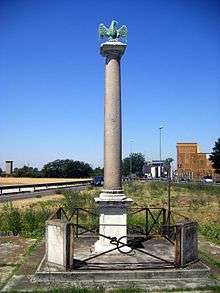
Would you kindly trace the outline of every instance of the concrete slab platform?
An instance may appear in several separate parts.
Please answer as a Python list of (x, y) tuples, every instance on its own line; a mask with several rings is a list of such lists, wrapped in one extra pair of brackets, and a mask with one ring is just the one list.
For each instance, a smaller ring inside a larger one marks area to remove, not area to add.
[[(200, 261), (182, 269), (178, 269), (174, 267), (174, 246), (164, 238), (156, 238), (141, 242), (141, 252), (134, 249), (131, 254), (125, 254), (119, 253), (117, 249), (114, 253), (97, 255), (94, 251), (92, 246), (96, 239), (92, 237), (78, 238), (74, 244), (74, 259), (75, 267), (69, 271), (61, 271), (59, 267), (48, 265), (44, 259), (43, 259), (35, 274), (35, 281), (46, 281), (50, 280), (64, 282), (68, 280), (83, 281), (122, 281), (127, 280), (128, 282), (164, 279), (177, 279), (208, 278), (210, 271), (208, 267)], [(167, 262), (155, 258), (142, 252), (142, 251), (146, 252), (166, 260)], [(89, 260), (84, 261), (90, 257), (95, 257)]]

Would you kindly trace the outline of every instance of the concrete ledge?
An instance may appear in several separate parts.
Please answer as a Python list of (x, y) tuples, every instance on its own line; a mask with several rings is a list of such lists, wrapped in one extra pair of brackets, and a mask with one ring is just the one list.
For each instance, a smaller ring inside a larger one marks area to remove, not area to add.
[(69, 280), (86, 281), (101, 281), (105, 282), (116, 281), (127, 281), (127, 282), (153, 280), (166, 280), (170, 279), (174, 280), (181, 279), (194, 279), (209, 278), (210, 270), (204, 263), (200, 262), (192, 265), (188, 268), (180, 269), (169, 268), (165, 269), (128, 269), (124, 270), (92, 269), (75, 269), (66, 272), (50, 270), (45, 270), (45, 261), (43, 260), (37, 270), (35, 274), (36, 280), (41, 281), (47, 282), (52, 280), (61, 282)]

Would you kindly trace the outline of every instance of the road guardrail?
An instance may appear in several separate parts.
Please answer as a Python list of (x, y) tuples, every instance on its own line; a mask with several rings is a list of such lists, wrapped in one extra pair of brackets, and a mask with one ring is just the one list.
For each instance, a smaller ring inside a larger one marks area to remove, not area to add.
[(87, 180), (72, 181), (58, 182), (43, 183), (35, 184), (28, 184), (6, 185), (0, 186), (0, 196), (3, 195), (13, 194), (17, 193), (28, 192), (32, 191), (33, 192), (37, 191), (53, 189), (69, 187), (79, 185), (85, 185), (90, 184), (91, 180), (92, 179), (89, 179)]

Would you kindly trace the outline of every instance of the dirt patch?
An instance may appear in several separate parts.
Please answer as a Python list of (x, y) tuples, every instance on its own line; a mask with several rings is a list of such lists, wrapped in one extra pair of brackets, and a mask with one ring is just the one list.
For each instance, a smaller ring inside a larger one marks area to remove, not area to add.
[(13, 271), (22, 261), (24, 257), (24, 256), (29, 248), (36, 240), (32, 239), (25, 239), (21, 237), (15, 236), (11, 236), (9, 237), (0, 237), (0, 285), (4, 283), (9, 278)]
[(0, 266), (0, 285), (4, 283), (9, 277), (12, 273), (13, 272), (14, 266)]
[(28, 256), (24, 263), (21, 266), (19, 270), (16, 274), (17, 275), (27, 275), (34, 274), (43, 257), (45, 253), (45, 244), (43, 240), (36, 248), (30, 256)]
[(11, 237), (1, 237), (0, 240), (0, 266), (5, 265), (11, 265), (11, 264), (15, 265), (21, 262), (23, 256), (27, 250), (36, 240), (32, 239), (25, 239), (21, 237), (13, 236), (9, 236)]

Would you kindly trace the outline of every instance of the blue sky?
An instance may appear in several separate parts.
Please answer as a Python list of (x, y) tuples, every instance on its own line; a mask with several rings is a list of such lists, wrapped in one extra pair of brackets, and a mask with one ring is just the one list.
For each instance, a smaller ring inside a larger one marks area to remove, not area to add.
[(93, 166), (102, 165), (103, 157), (103, 111), (104, 59), (100, 56), (97, 29), (100, 22), (109, 25), (112, 19), (118, 20), (120, 25), (126, 24), (129, 30), (127, 50), (122, 60), (123, 145), (123, 156), (129, 155), (130, 149), (144, 153), (147, 159), (159, 159), (159, 128), (161, 124), (165, 126), (162, 137), (162, 156), (176, 158), (176, 142), (198, 142), (205, 153), (211, 151), (215, 141), (220, 135), (220, 1), (208, 0), (144, 1), (112, 1), (22, 0), (0, 0), (0, 134), (0, 167), (4, 167), (4, 160), (14, 160), (14, 164), (19, 167), (25, 164), (40, 167), (48, 161), (65, 158), (87, 161)]

